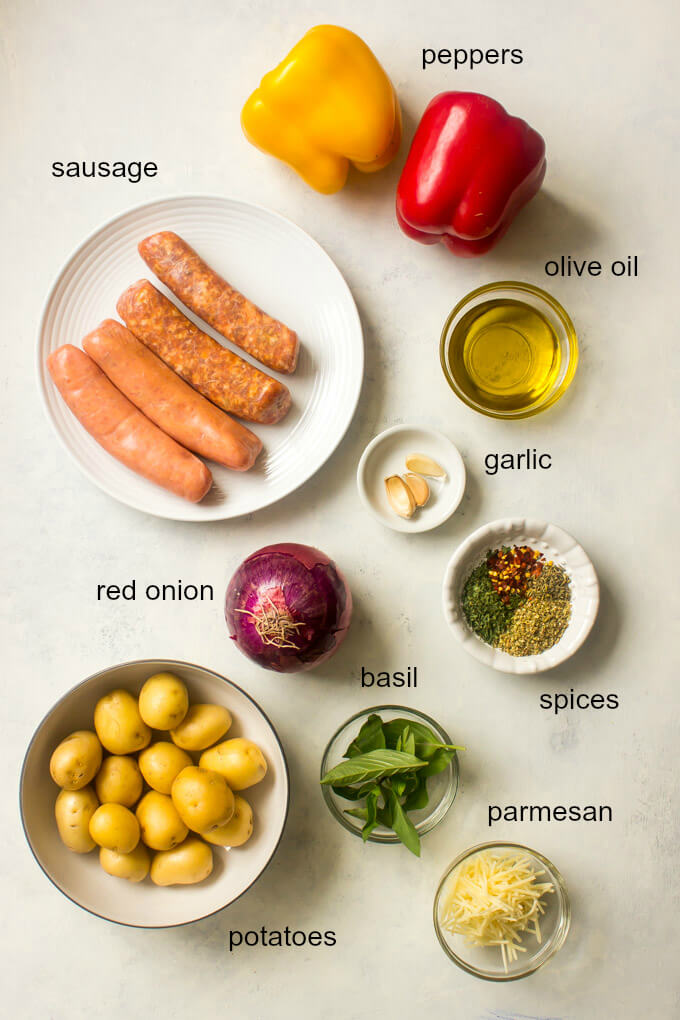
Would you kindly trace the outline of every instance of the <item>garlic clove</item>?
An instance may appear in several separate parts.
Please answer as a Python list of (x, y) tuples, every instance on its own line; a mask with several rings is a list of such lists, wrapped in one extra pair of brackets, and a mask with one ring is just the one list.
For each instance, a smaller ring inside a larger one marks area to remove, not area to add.
[(415, 453), (407, 456), (405, 463), (408, 471), (434, 478), (446, 479), (446, 473), (442, 467), (435, 461), (431, 458), (423, 454)]
[(426, 480), (419, 474), (409, 473), (403, 476), (406, 484), (413, 496), (417, 507), (422, 507), (426, 505), (430, 496), (430, 489)]
[(416, 510), (416, 502), (411, 490), (402, 478), (398, 475), (393, 475), (385, 478), (386, 495), (393, 510), (402, 518), (411, 518)]

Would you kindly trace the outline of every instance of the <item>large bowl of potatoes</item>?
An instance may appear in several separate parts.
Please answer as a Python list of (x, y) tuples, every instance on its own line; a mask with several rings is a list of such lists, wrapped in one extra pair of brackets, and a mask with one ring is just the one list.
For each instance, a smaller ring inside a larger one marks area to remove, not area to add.
[(38, 864), (55, 886), (77, 905), (107, 920), (138, 927), (162, 928), (197, 921), (229, 905), (255, 882), (273, 857), (282, 836), (289, 804), (289, 778), (284, 752), (274, 728), (261, 708), (233, 682), (207, 669), (175, 660), (143, 660), (110, 667), (79, 683), (56, 704), (40, 723), (28, 748), (21, 775), (20, 805), (25, 835)]

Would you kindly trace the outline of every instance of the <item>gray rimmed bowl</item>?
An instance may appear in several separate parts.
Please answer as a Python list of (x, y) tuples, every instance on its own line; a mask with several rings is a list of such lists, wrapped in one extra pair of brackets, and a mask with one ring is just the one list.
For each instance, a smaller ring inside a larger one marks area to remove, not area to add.
[[(138, 927), (164, 928), (200, 920), (220, 910), (241, 896), (267, 868), (279, 845), (287, 817), (289, 800), (289, 775), (283, 748), (272, 724), (257, 703), (238, 686), (216, 672), (186, 662), (164, 659), (147, 659), (113, 666), (95, 673), (65, 694), (50, 710), (38, 726), (26, 752), (20, 780), (20, 805), (23, 827), (29, 847), (42, 871), (65, 896), (94, 915), (117, 923)], [(136, 885), (109, 875), (100, 868), (96, 849), (88, 854), (74, 854), (61, 843), (54, 818), (54, 804), (59, 791), (50, 776), (49, 763), (52, 751), (63, 738), (77, 729), (92, 729), (94, 708), (100, 697), (119, 686), (137, 695), (147, 677), (162, 671), (174, 672), (186, 682), (191, 702), (223, 704), (234, 717), (228, 736), (245, 736), (261, 746), (269, 766), (265, 780), (243, 793), (254, 811), (254, 834), (244, 846), (230, 850), (214, 847), (214, 870), (207, 880), (196, 885), (160, 887), (153, 885), (149, 878)]]

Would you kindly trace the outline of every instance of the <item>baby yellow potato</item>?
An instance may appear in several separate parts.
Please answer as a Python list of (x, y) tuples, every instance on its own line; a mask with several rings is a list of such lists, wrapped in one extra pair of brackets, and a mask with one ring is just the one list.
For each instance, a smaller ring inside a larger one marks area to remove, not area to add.
[(235, 795), (235, 806), (234, 813), (230, 821), (209, 832), (201, 834), (203, 838), (211, 844), (228, 847), (237, 847), (245, 844), (252, 834), (253, 830), (253, 813), (249, 804), (239, 795)]
[(173, 674), (166, 672), (152, 675), (144, 684), (139, 696), (139, 711), (144, 722), (152, 728), (160, 730), (170, 730), (180, 725), (186, 715), (189, 707), (188, 691), (182, 680)]
[(156, 791), (149, 791), (142, 799), (137, 807), (136, 814), (141, 830), (141, 839), (146, 845), (155, 850), (162, 851), (167, 851), (181, 843), (188, 834), (188, 829), (182, 820), (171, 798)]
[(233, 815), (235, 806), (234, 795), (223, 777), (217, 773), (208, 769), (194, 766), (183, 769), (172, 784), (172, 799), (180, 816), (189, 829), (199, 833), (208, 832), (229, 821)]
[(104, 759), (95, 781), (95, 786), (98, 798), (101, 804), (110, 803), (117, 803), (129, 808), (133, 807), (140, 797), (143, 789), (143, 777), (137, 762), (133, 757), (127, 756), (112, 755)]
[(71, 734), (62, 741), (53, 752), (50, 762), (50, 772), (54, 782), (65, 790), (74, 791), (82, 788), (91, 782), (99, 770), (102, 760), (102, 747), (95, 733), (88, 730), (80, 730)]
[(152, 882), (159, 886), (195, 884), (202, 881), (211, 874), (213, 867), (213, 856), (211, 848), (204, 842), (196, 836), (189, 836), (182, 844), (171, 850), (157, 853), (152, 861), (150, 874)]
[(244, 738), (235, 738), (223, 742), (201, 754), (199, 766), (216, 771), (224, 777), (232, 790), (243, 790), (258, 783), (266, 776), (267, 764), (261, 749), (254, 743)]
[(104, 871), (113, 876), (125, 879), (131, 882), (136, 883), (143, 881), (149, 872), (151, 863), (149, 853), (145, 845), (140, 842), (131, 853), (122, 854), (104, 847), (100, 848), (99, 856), (100, 864)]
[(190, 707), (181, 724), (172, 730), (170, 734), (174, 743), (182, 749), (190, 751), (199, 751), (209, 747), (226, 734), (232, 723), (232, 719), (228, 710), (224, 707), (210, 704), (197, 704)]
[(99, 846), (123, 854), (131, 853), (138, 844), (140, 837), (140, 828), (138, 820), (130, 810), (122, 805), (115, 803), (109, 803), (99, 806), (90, 820), (89, 827), (90, 835)]
[(194, 763), (188, 754), (173, 743), (163, 741), (159, 741), (145, 748), (139, 755), (139, 767), (146, 783), (154, 790), (162, 794), (170, 795), (172, 783), (180, 771)]
[(151, 738), (151, 731), (141, 718), (137, 701), (127, 690), (117, 689), (102, 697), (97, 703), (94, 714), (94, 725), (100, 741), (109, 752), (116, 755), (125, 755), (134, 753), (147, 746)]
[(70, 791), (62, 790), (57, 797), (55, 805), (55, 817), (60, 837), (63, 843), (71, 850), (77, 853), (87, 853), (94, 849), (95, 842), (89, 832), (89, 823), (98, 808), (98, 801), (92, 786), (87, 786), (77, 791)]

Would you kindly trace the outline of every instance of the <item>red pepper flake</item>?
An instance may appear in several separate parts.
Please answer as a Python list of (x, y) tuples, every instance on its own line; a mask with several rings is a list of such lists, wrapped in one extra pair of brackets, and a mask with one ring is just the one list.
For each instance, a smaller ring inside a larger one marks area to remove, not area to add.
[(487, 570), (492, 585), (503, 603), (507, 605), (513, 594), (525, 595), (527, 585), (530, 580), (540, 575), (545, 564), (545, 557), (538, 551), (526, 546), (512, 546), (494, 550), (487, 558)]

